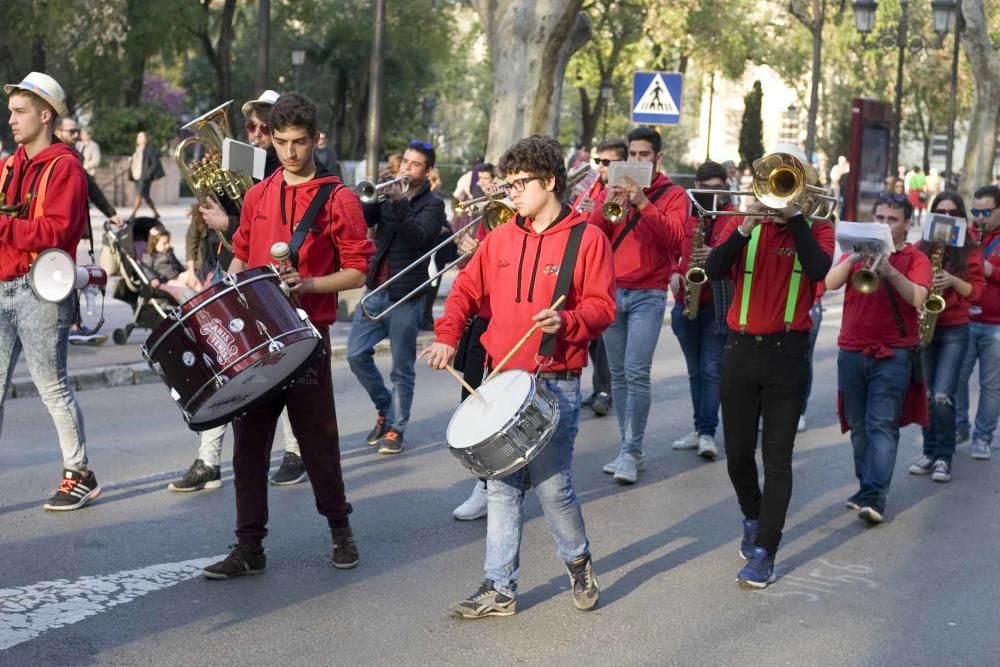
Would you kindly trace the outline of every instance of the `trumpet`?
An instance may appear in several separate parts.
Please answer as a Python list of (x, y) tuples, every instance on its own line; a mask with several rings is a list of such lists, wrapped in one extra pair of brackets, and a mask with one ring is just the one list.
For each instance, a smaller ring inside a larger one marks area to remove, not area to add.
[(618, 224), (625, 216), (628, 209), (628, 202), (624, 195), (605, 201), (602, 207), (602, 214), (607, 221), (612, 224)]
[(880, 286), (880, 281), (877, 274), (877, 269), (879, 265), (885, 258), (884, 253), (877, 256), (868, 255), (862, 268), (856, 271), (851, 277), (852, 286), (859, 292), (865, 295), (869, 295), (875, 292)]
[(363, 180), (358, 183), (355, 188), (355, 193), (364, 204), (368, 204), (373, 203), (381, 199), (385, 189), (394, 186), (398, 186), (402, 194), (408, 190), (409, 180), (408, 176), (401, 176), (399, 177), (376, 184), (371, 181)]

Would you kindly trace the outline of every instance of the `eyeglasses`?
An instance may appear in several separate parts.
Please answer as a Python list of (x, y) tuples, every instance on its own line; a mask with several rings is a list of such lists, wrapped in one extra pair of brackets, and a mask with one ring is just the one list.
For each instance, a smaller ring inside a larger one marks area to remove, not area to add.
[(265, 123), (257, 123), (251, 120), (247, 120), (245, 124), (245, 128), (248, 134), (253, 134), (259, 132), (263, 134), (270, 134), (270, 127)]
[(412, 148), (421, 148), (430, 151), (434, 149), (433, 144), (418, 139), (414, 139), (410, 141), (408, 146)]
[(972, 217), (984, 217), (982, 218), (990, 217), (995, 210), (998, 210), (995, 208), (985, 208), (981, 209), (973, 208), (970, 211)]
[(621, 161), (619, 160), (604, 159), (598, 158), (593, 158), (594, 164), (598, 166), (602, 165), (606, 167), (610, 165), (612, 162)]
[(525, 190), (528, 183), (536, 180), (541, 181), (541, 177), (528, 177), (515, 180), (508, 183), (508, 187), (513, 191), (519, 193), (523, 193)]

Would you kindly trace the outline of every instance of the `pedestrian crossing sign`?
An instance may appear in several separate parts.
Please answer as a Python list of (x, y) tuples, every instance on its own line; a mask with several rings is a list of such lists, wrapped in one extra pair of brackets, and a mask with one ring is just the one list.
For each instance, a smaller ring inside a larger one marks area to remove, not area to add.
[(682, 90), (682, 74), (667, 72), (634, 72), (633, 79), (632, 120), (636, 124), (659, 125), (679, 125)]

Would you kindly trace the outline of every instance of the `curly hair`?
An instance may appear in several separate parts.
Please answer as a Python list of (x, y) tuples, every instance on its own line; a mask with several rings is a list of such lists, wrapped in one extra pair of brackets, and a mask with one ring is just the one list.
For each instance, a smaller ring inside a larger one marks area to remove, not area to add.
[(530, 174), (534, 177), (546, 180), (554, 177), (555, 181), (554, 193), (557, 198), (562, 199), (565, 191), (567, 179), (566, 168), (563, 159), (563, 149), (560, 143), (552, 137), (537, 134), (522, 139), (506, 150), (496, 165), (503, 176), (522, 171)]
[(309, 98), (298, 93), (287, 93), (280, 96), (271, 109), (268, 115), (268, 123), (273, 130), (284, 130), (290, 127), (301, 127), (306, 128), (310, 136), (316, 135), (318, 127), (317, 117), (318, 113), (316, 104)]

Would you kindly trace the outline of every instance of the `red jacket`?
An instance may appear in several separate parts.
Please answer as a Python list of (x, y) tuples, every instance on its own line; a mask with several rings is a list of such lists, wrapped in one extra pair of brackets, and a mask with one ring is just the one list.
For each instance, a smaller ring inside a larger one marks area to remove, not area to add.
[[(671, 182), (664, 174), (657, 172), (649, 188), (643, 190), (647, 196), (664, 186), (668, 186), (658, 199), (641, 210), (639, 221), (614, 252), (614, 262), (617, 287), (629, 289), (653, 289), (666, 290), (673, 270), (674, 259), (679, 255), (684, 232), (684, 227), (691, 205), (684, 188)], [(624, 219), (614, 226), (603, 217), (602, 208), (608, 192), (606, 187), (595, 200), (595, 207), (587, 222), (601, 229), (613, 243), (620, 235), (633, 210), (629, 208)]]
[[(676, 272), (685, 277), (690, 266), (690, 257), (693, 244), (694, 233), (699, 221), (697, 215), (689, 215), (685, 221), (684, 234), (680, 248), (680, 256), (676, 265)], [(743, 216), (721, 216), (713, 218), (706, 216), (705, 223), (706, 227), (705, 244), (709, 248), (717, 246), (723, 239), (723, 233), (727, 226), (734, 220), (736, 225), (742, 224)], [(699, 304), (708, 304), (712, 302), (712, 289), (709, 281), (702, 286)], [(726, 204), (722, 209), (727, 211), (735, 209), (732, 204)], [(677, 300), (683, 301), (684, 297), (683, 293), (674, 295)]]
[[(564, 207), (561, 217), (540, 234), (531, 229), (530, 222), (519, 217), (489, 233), (468, 264), (456, 277), (445, 305), (445, 313), (435, 324), (436, 340), (456, 348), (469, 316), (478, 311), (482, 299), (488, 300), (492, 313), (488, 328), (480, 340), (493, 363), (502, 359), (533, 324), (532, 318), (540, 311), (550, 307), (571, 228), (586, 219)], [(587, 227), (584, 232), (571, 286), (560, 314), (563, 322), (549, 371), (578, 370), (587, 365), (587, 347), (615, 320), (614, 275), (609, 241), (597, 230)], [(520, 349), (504, 368), (533, 372), (539, 367), (535, 359), (542, 335), (538, 330)]]
[[(1000, 324), (1000, 242), (993, 243), (1000, 240), (1000, 228), (982, 236), (981, 243), (982, 261), (991, 263), (993, 270), (993, 274), (985, 277), (985, 287), (979, 299), (973, 302), (970, 308), (970, 317), (972, 321), (990, 324)], [(980, 235), (973, 231), (974, 237)], [(989, 249), (989, 256), (985, 256)]]
[(970, 305), (980, 299), (983, 294), (986, 283), (982, 260), (982, 249), (971, 245), (967, 250), (963, 250), (967, 255), (967, 269), (964, 276), (958, 276), (970, 284), (971, 291), (968, 297), (961, 297), (955, 289), (946, 289), (943, 295), (946, 303), (946, 309), (939, 315), (936, 323), (936, 327), (948, 327), (968, 324), (970, 319), (969, 313)]
[[(289, 242), (294, 231), (320, 186), (326, 183), (341, 184), (335, 176), (321, 176), (297, 185), (287, 185), (283, 179), (284, 170), (279, 168), (269, 177), (256, 185), (245, 195), (240, 225), (233, 238), (233, 254), (249, 268), (273, 264), (270, 248), (277, 241)], [(360, 202), (355, 194), (345, 187), (338, 187), (318, 214), (299, 251), (298, 271), (304, 277), (319, 277), (344, 269), (355, 269), (367, 276), (369, 261), (375, 250), (374, 243), (367, 238), (367, 228)], [(307, 293), (300, 296), (301, 307), (308, 313), (312, 322), (319, 326), (327, 326), (336, 321), (338, 298), (336, 293)]]
[[(0, 165), (0, 174), (4, 174), (0, 187), (4, 188), (4, 204), (9, 205), (25, 202), (29, 191), (39, 196), (44, 186), (45, 196), (33, 200), (26, 218), (16, 218), (0, 213), (0, 280), (10, 280), (27, 273), (34, 255), (46, 249), (57, 248), (64, 250), (74, 257), (88, 219), (88, 193), (86, 176), (79, 158), (74, 149), (57, 141), (29, 160), (23, 146), (19, 146), (16, 152)], [(39, 182), (47, 166), (58, 158), (58, 162), (53, 165), (46, 184)]]

